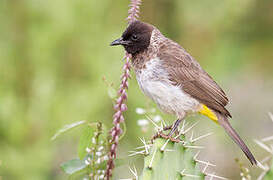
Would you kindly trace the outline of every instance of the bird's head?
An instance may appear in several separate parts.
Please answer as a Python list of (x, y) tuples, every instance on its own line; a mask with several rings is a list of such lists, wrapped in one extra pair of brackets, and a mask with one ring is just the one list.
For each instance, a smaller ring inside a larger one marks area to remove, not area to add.
[(109, 45), (113, 46), (118, 45), (122, 45), (128, 53), (132, 54), (133, 55), (143, 51), (149, 47), (147, 46), (149, 46), (152, 33), (152, 32), (154, 28), (153, 26), (143, 22), (139, 21), (134, 21), (129, 25), (120, 38), (114, 41)]

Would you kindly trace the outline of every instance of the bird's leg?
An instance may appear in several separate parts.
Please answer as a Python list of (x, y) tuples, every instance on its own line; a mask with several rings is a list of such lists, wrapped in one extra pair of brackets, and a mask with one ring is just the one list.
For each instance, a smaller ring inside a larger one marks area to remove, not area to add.
[[(160, 137), (162, 138), (171, 140), (173, 142), (181, 142), (181, 139), (177, 138), (172, 138), (172, 135), (177, 132), (177, 129), (179, 125), (184, 118), (185, 117), (182, 117), (178, 119), (172, 124), (174, 125), (164, 127), (163, 130), (157, 132), (153, 137), (151, 141), (153, 142), (153, 140)], [(167, 134), (169, 135), (166, 135), (162, 132), (165, 131), (166, 131), (169, 130), (171, 131)]]
[(170, 132), (169, 131), (168, 137), (171, 137), (173, 134), (177, 129), (182, 120), (181, 119), (177, 119), (173, 125)]
[[(180, 143), (178, 142), (182, 142), (181, 139), (177, 138), (173, 138), (171, 137), (176, 131), (179, 125), (183, 119), (184, 118), (178, 119), (172, 124), (174, 125), (168, 126), (163, 128), (163, 130), (156, 133), (153, 137), (151, 141), (152, 141), (153, 144), (154, 139), (161, 137), (161, 138), (168, 139), (173, 142)], [(166, 135), (162, 132), (164, 131), (168, 131), (166, 130), (171, 130), (168, 135)]]

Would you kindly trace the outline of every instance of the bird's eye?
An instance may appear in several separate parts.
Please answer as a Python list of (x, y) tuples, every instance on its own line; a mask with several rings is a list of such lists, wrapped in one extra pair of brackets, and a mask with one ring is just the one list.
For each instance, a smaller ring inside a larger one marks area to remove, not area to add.
[(131, 36), (131, 38), (134, 42), (135, 41), (138, 39), (138, 36), (134, 34)]

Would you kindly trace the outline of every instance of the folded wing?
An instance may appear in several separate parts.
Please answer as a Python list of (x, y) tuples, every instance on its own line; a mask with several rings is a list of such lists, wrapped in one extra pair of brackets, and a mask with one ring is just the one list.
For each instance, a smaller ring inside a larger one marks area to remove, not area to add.
[[(158, 54), (159, 58), (163, 60), (163, 64), (166, 68), (169, 74), (169, 78), (172, 83), (181, 87), (182, 90), (187, 93), (191, 96), (196, 99), (201, 103), (214, 110), (226, 116), (231, 117), (230, 113), (226, 110), (225, 106), (228, 104), (228, 99), (226, 95), (222, 89), (218, 85), (208, 74), (208, 73), (203, 70), (197, 61), (192, 58), (181, 46), (174, 42), (170, 40), (166, 40), (163, 45), (160, 49)], [(164, 48), (163, 46), (168, 46), (168, 48)]]

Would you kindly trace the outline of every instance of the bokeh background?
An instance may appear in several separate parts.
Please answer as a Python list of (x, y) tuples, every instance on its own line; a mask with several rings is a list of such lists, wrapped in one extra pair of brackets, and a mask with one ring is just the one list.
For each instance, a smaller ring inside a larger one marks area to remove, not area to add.
[[(58, 0), (54, 1), (34, 0), (0, 0), (0, 173), (1, 179), (19, 180), (56, 179), (68, 179), (59, 167), (61, 163), (77, 156), (76, 150), (81, 130), (76, 129), (66, 134), (54, 141), (49, 140), (56, 131), (65, 125), (81, 120), (94, 121), (103, 121), (110, 129), (113, 111), (112, 102), (108, 95), (108, 85), (103, 81), (103, 77), (117, 89), (119, 85), (119, 80), (124, 52), (121, 47), (110, 47), (109, 43), (120, 36), (122, 32), (126, 27), (126, 19), (129, 1), (99, 0)], [(273, 109), (273, 0), (205, 0), (190, 1), (182, 0), (144, 0), (141, 9), (141, 20), (154, 24), (168, 37), (178, 42), (196, 58), (201, 64), (223, 88), (230, 98), (231, 102), (228, 107), (234, 117), (231, 122), (245, 140), (258, 159), (264, 158), (268, 154), (252, 141), (273, 134), (273, 125), (269, 118), (267, 113)], [(189, 119), (193, 122), (201, 121), (195, 131), (196, 135), (211, 132), (215, 134), (199, 143), (207, 146), (200, 155), (200, 159), (209, 160), (218, 166), (214, 169), (217, 174), (234, 179), (239, 179), (239, 169), (233, 159), (237, 157), (249, 167), (254, 180), (261, 171), (251, 166), (240, 150), (218, 126), (202, 116), (196, 116)], [(141, 144), (139, 137), (150, 138), (153, 132), (149, 130), (143, 134), (143, 129), (137, 125), (137, 120), (145, 118), (134, 111), (138, 107), (149, 109), (156, 106), (140, 92), (132, 71), (133, 77), (130, 81), (128, 108), (126, 115), (127, 133), (120, 143), (119, 152), (119, 157), (127, 157), (129, 151)], [(131, 176), (127, 165), (135, 164), (140, 173), (142, 162), (142, 157), (127, 158), (129, 164), (117, 168), (115, 178), (126, 178)], [(175, 117), (163, 115), (157, 111), (168, 122), (174, 121)]]

